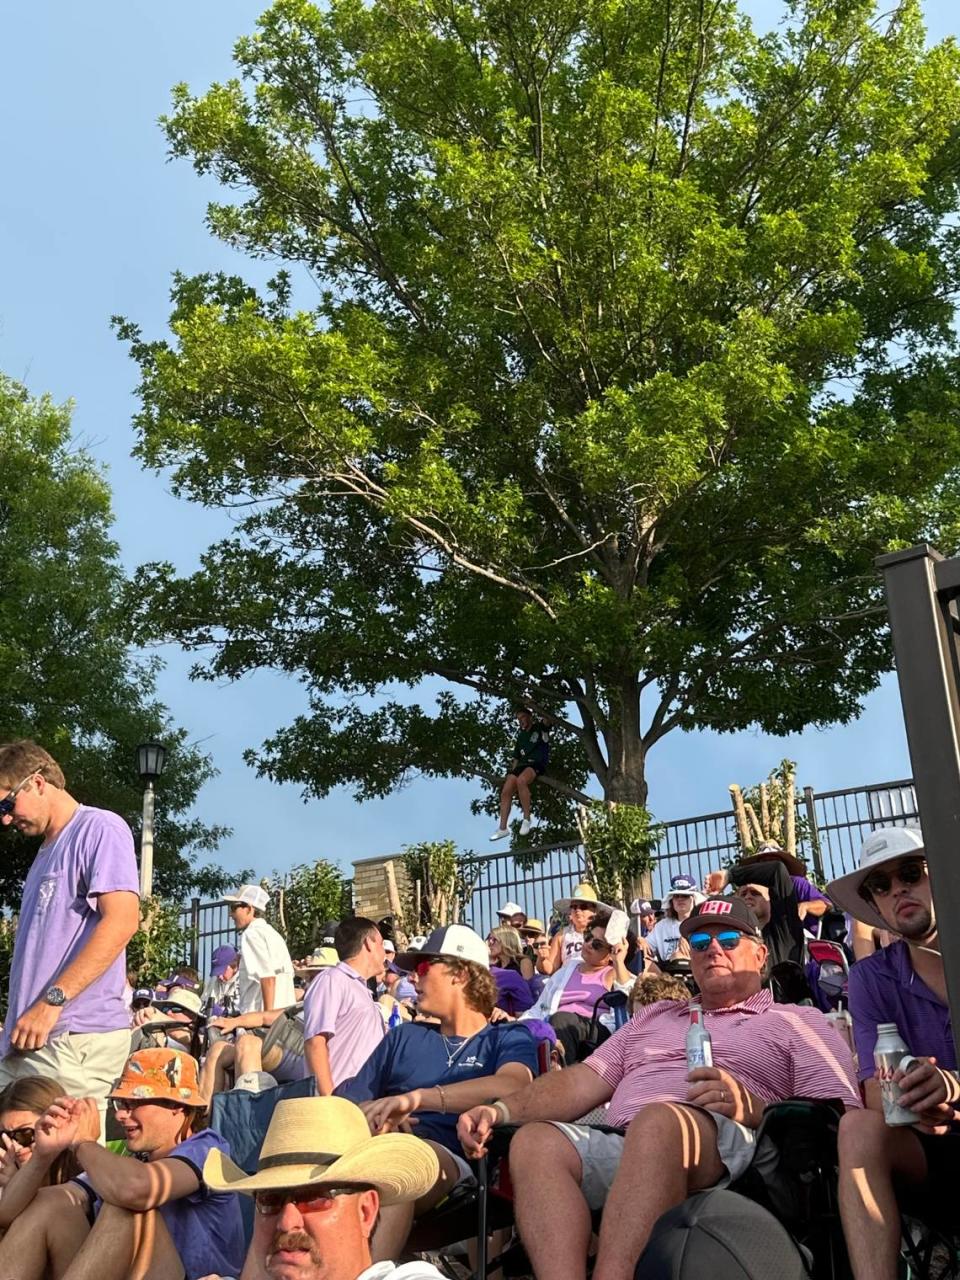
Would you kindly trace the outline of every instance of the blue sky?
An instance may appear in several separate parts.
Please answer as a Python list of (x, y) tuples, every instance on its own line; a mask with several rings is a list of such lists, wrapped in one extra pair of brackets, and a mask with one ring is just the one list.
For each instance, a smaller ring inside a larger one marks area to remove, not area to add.
[[(213, 240), (203, 228), (204, 208), (214, 191), (184, 162), (168, 163), (157, 117), (168, 107), (170, 86), (183, 79), (196, 91), (230, 74), (234, 38), (250, 30), (265, 4), (242, 0), (170, 0), (162, 6), (137, 0), (101, 0), (90, 6), (38, 1), (6, 8), (3, 23), (5, 62), (0, 91), (5, 180), (0, 209), (0, 369), (39, 393), (75, 400), (74, 436), (108, 468), (116, 514), (115, 532), (127, 567), (164, 557), (189, 570), (202, 549), (225, 528), (222, 516), (173, 499), (164, 482), (131, 459), (135, 369), (108, 326), (112, 313), (138, 320), (151, 338), (165, 331), (170, 273), (225, 269), (249, 275), (257, 270)], [(345, 864), (419, 840), (453, 837), (461, 847), (486, 848), (490, 823), (471, 817), (472, 784), (419, 781), (389, 799), (359, 806), (345, 791), (304, 805), (297, 789), (257, 779), (240, 755), (304, 708), (299, 684), (264, 672), (230, 686), (188, 682), (189, 658), (168, 647), (159, 691), (175, 717), (212, 755), (221, 775), (205, 787), (196, 806), (203, 817), (235, 827), (220, 859), (227, 868), (251, 866), (264, 873), (323, 855)], [(752, 783), (786, 755), (799, 761), (799, 780), (821, 789), (906, 777), (910, 771), (895, 682), (891, 677), (870, 699), (858, 723), (778, 740), (758, 734), (671, 734), (652, 754), (649, 765), (651, 807), (663, 820), (727, 808), (729, 782)], [(932, 39), (957, 31), (960, 20), (948, 14), (948, 0), (928, 0), (926, 11)], [(746, 6), (760, 24), (770, 25), (782, 10), (774, 0), (752, 0)]]

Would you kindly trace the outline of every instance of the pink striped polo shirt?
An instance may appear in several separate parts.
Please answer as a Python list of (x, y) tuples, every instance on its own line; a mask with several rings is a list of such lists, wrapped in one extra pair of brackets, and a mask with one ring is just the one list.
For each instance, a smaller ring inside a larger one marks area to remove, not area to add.
[[(849, 1108), (861, 1107), (850, 1050), (819, 1009), (774, 1003), (770, 992), (763, 989), (746, 1000), (724, 1009), (704, 1010), (705, 1024), (712, 1038), (714, 1065), (726, 1069), (738, 1082), (768, 1103), (793, 1097), (839, 1099)], [(584, 1062), (614, 1089), (606, 1123), (626, 1127), (643, 1105), (659, 1101), (685, 1101), (689, 1089), (685, 1042), (689, 1021), (689, 1005), (665, 1000), (642, 1008)]]

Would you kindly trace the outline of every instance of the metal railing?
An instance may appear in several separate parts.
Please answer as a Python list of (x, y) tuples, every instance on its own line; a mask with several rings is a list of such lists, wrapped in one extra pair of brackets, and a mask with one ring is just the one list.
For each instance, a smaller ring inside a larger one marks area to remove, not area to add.
[[(870, 831), (880, 825), (912, 825), (920, 820), (912, 780), (899, 781), (819, 793), (808, 787), (797, 803), (798, 851), (817, 880), (829, 880), (856, 869), (860, 844)], [(520, 864), (510, 851), (482, 855), (465, 918), (481, 934), (495, 923), (497, 910), (507, 899), (519, 902), (528, 915), (548, 923), (555, 900), (569, 895), (574, 885), (585, 876), (586, 859), (583, 847), (575, 841), (527, 850)], [(652, 897), (662, 899), (674, 874), (691, 874), (702, 884), (708, 871), (722, 867), (735, 856), (739, 847), (731, 810), (663, 823), (651, 875)], [(195, 898), (181, 915), (181, 924), (190, 934), (185, 958), (206, 974), (214, 948), (224, 943), (237, 943), (237, 934), (222, 903), (202, 903)]]

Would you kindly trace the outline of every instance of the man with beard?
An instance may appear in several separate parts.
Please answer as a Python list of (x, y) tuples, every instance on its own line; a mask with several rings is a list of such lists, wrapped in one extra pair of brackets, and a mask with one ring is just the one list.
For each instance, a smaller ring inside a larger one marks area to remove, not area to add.
[[(849, 1002), (867, 1110), (845, 1115), (840, 1126), (840, 1207), (855, 1280), (895, 1280), (901, 1225), (895, 1190), (921, 1189), (927, 1209), (934, 1207), (938, 1192), (953, 1195), (960, 1168), (960, 1134), (948, 1131), (955, 1122), (954, 1106), (960, 1101), (960, 1090), (943, 966), (921, 831), (914, 826), (875, 830), (862, 845), (859, 869), (828, 884), (830, 898), (856, 920), (899, 935), (898, 941), (853, 965), (849, 980)], [(901, 1105), (918, 1115), (918, 1125), (894, 1128), (884, 1123), (880, 1083), (875, 1077), (874, 1052), (880, 1023), (895, 1023), (915, 1062), (893, 1076), (902, 1089)]]
[[(243, 1280), (438, 1280), (440, 1273), (430, 1263), (372, 1263), (369, 1243), (382, 1207), (416, 1199), (430, 1188), (440, 1173), (437, 1158), (431, 1146), (407, 1134), (388, 1133), (371, 1137), (365, 1117), (356, 1105), (338, 1097), (281, 1100), (274, 1110), (259, 1159), (259, 1170), (249, 1177), (223, 1153), (211, 1152), (203, 1168), (206, 1185), (218, 1192), (234, 1191), (254, 1197), (256, 1212), (254, 1234), (241, 1275)], [(231, 1280), (214, 1274), (203, 1280)]]

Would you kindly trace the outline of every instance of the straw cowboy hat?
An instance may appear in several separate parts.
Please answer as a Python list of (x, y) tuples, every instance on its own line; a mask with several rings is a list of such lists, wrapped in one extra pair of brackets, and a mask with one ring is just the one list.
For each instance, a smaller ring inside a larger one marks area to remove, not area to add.
[(886, 864), (897, 862), (906, 857), (924, 855), (924, 842), (921, 829), (917, 826), (878, 828), (868, 836), (861, 847), (858, 870), (832, 880), (826, 887), (826, 892), (836, 907), (862, 922), (877, 928), (894, 932), (872, 903), (861, 897), (858, 889), (870, 872)]
[(554, 900), (554, 910), (561, 913), (569, 911), (572, 902), (582, 902), (594, 905), (599, 909), (609, 912), (614, 909), (599, 900), (595, 888), (587, 882), (580, 882), (575, 887), (570, 897)]
[(764, 842), (758, 846), (754, 854), (748, 857), (742, 858), (739, 865), (746, 866), (760, 862), (778, 860), (782, 862), (791, 876), (807, 877), (807, 869), (805, 865), (800, 859), (786, 851), (783, 847), (774, 842)]
[(371, 1137), (366, 1117), (356, 1104), (334, 1096), (279, 1100), (274, 1110), (259, 1157), (257, 1173), (249, 1176), (220, 1149), (210, 1150), (203, 1167), (203, 1181), (214, 1190), (252, 1194), (258, 1191), (324, 1184), (357, 1184), (376, 1188), (384, 1205), (417, 1199), (434, 1185), (440, 1173), (438, 1158), (429, 1143), (411, 1135), (392, 1133)]

